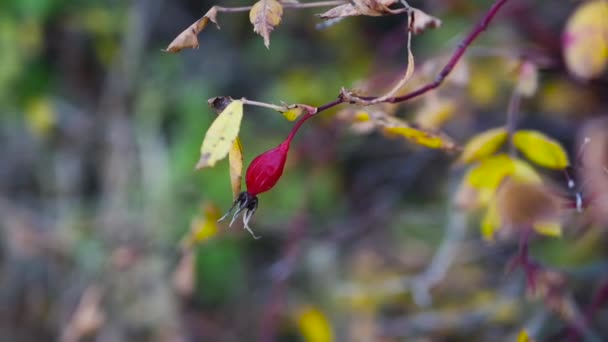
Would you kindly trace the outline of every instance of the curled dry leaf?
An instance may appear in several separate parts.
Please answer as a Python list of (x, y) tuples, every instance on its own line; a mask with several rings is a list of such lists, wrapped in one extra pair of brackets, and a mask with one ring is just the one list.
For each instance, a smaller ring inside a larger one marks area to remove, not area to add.
[(530, 160), (538, 165), (548, 168), (555, 169), (562, 169), (570, 165), (567, 154), (565, 150), (560, 143), (540, 132), (532, 130), (519, 130), (513, 136), (513, 144)]
[(586, 2), (580, 5), (568, 20), (562, 37), (563, 53), (566, 64), (570, 72), (581, 79), (590, 79), (598, 76), (605, 70), (608, 63), (608, 3), (604, 0), (596, 0)]
[(231, 148), (229, 152), (229, 166), (231, 187), (233, 195), (233, 200), (237, 199), (241, 191), (241, 184), (243, 168), (243, 161), (242, 146), (239, 138), (237, 137), (233, 143)]
[(254, 4), (249, 13), (250, 21), (253, 25), (254, 31), (263, 37), (265, 46), (269, 49), (270, 41), (270, 34), (276, 26), (280, 24), (283, 12), (283, 7), (281, 3), (276, 0), (260, 0)]
[(395, 10), (388, 8), (392, 5), (396, 4), (399, 0), (351, 0), (349, 3), (335, 7), (319, 15), (323, 19), (341, 18), (343, 17), (364, 15), (369, 16), (381, 16), (391, 14), (396, 14), (405, 12), (407, 9), (404, 8)]
[(239, 100), (234, 100), (221, 112), (208, 129), (200, 149), (201, 156), (195, 168), (197, 169), (214, 166), (217, 161), (225, 158), (228, 154), (238, 136), (243, 115), (243, 102)]
[(426, 13), (416, 8), (412, 8), (412, 14), (414, 18), (413, 23), (411, 29), (414, 34), (419, 34), (423, 32), (428, 29), (433, 29), (437, 28), (441, 26), (441, 20)]
[(199, 47), (199, 44), (197, 36), (207, 25), (210, 21), (214, 23), (219, 28), (216, 20), (217, 12), (217, 8), (214, 6), (202, 17), (177, 36), (168, 46), (164, 51), (175, 53), (179, 52), (184, 49), (189, 48), (195, 49)]

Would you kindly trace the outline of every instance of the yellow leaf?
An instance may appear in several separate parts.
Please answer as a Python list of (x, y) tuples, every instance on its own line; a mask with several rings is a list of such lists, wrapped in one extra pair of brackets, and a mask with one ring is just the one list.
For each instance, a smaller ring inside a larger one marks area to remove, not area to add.
[(443, 134), (412, 127), (407, 123), (401, 120), (394, 118), (388, 118), (388, 117), (381, 120), (377, 120), (376, 124), (383, 128), (384, 132), (390, 135), (394, 135), (401, 136), (419, 145), (431, 148), (449, 150), (453, 150), (457, 148), (457, 145), (448, 137)]
[(569, 19), (562, 37), (564, 58), (567, 66), (571, 73), (580, 78), (585, 79), (589, 79), (599, 76), (605, 69), (608, 62), (608, 3), (604, 0), (587, 1), (578, 7)]
[(177, 36), (168, 46), (164, 51), (175, 53), (179, 52), (186, 48), (198, 48), (199, 44), (197, 36), (207, 25), (209, 21), (214, 22), (219, 29), (216, 19), (217, 12), (217, 8), (214, 6), (202, 17)]
[(282, 112), (282, 113), (285, 118), (290, 121), (293, 121), (297, 119), (304, 111), (304, 109), (300, 107), (296, 106), (296, 107), (286, 110), (288, 111)]
[(470, 163), (487, 157), (495, 153), (504, 143), (507, 137), (507, 130), (503, 126), (485, 131), (472, 137), (464, 147), (464, 149), (458, 161), (460, 163)]
[(270, 39), (270, 34), (276, 26), (280, 24), (283, 12), (282, 4), (276, 0), (260, 0), (253, 5), (249, 14), (250, 20), (254, 27), (254, 31), (263, 37), (265, 46), (269, 49)]
[(532, 338), (531, 338), (526, 330), (527, 329), (522, 329), (519, 334), (517, 338), (517, 342), (534, 342)]
[(555, 237), (561, 237), (562, 233), (562, 224), (558, 221), (540, 221), (533, 224), (535, 231), (540, 234)]
[(220, 216), (218, 208), (216, 206), (209, 204), (204, 205), (203, 215), (195, 217), (191, 222), (190, 231), (181, 239), (180, 246), (185, 250), (189, 249), (196, 245), (208, 240), (217, 234), (218, 230), (217, 220), (218, 220)]
[(308, 308), (301, 309), (297, 316), (297, 320), (299, 329), (306, 342), (329, 342), (333, 341), (333, 332), (330, 323), (324, 314), (316, 308), (312, 307), (306, 307)]
[(25, 112), (26, 122), (31, 132), (39, 137), (46, 137), (52, 130), (56, 122), (56, 115), (51, 102), (46, 98), (37, 98), (28, 102), (25, 108)]
[(501, 224), (500, 218), (498, 213), (496, 201), (495, 200), (491, 200), (488, 205), (486, 212), (481, 222), (481, 233), (483, 238), (487, 241), (493, 241), (495, 232), (500, 228)]
[(538, 184), (542, 183), (542, 179), (533, 167), (528, 163), (517, 158), (513, 158), (513, 165), (514, 167), (512, 177), (521, 182), (527, 183)]
[(421, 128), (436, 130), (442, 127), (446, 121), (448, 121), (453, 115), (455, 111), (455, 104), (453, 101), (445, 99), (437, 99), (433, 97), (428, 97), (435, 100), (426, 103), (420, 111), (415, 115), (415, 121)]
[(505, 154), (500, 154), (485, 159), (469, 170), (465, 178), (468, 183), (474, 188), (480, 189), (485, 188), (491, 189), (493, 191), (497, 189), (504, 177), (513, 173), (515, 168), (512, 158)]
[(241, 191), (241, 184), (243, 168), (243, 163), (242, 146), (238, 137), (237, 137), (233, 143), (231, 148), (229, 152), (229, 164), (231, 187), (233, 195), (233, 200), (237, 199)]
[(225, 158), (237, 138), (243, 114), (243, 102), (239, 100), (234, 100), (221, 112), (208, 129), (200, 149), (201, 155), (195, 169), (214, 166), (217, 161)]
[(558, 142), (537, 131), (531, 130), (519, 130), (513, 136), (513, 143), (528, 159), (537, 164), (544, 167), (554, 169), (563, 169), (569, 165), (569, 161), (566, 152)]

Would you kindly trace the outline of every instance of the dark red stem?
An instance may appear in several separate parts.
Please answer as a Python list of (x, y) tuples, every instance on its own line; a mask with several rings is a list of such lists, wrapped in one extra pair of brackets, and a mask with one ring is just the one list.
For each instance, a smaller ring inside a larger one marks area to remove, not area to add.
[[(439, 87), (454, 68), (472, 42), (485, 30), (496, 15), (508, 0), (496, 0), (489, 10), (480, 21), (460, 43), (450, 59), (441, 71), (434, 81), (402, 96), (390, 98), (383, 102), (397, 103), (406, 101), (419, 96)], [(318, 107), (315, 114), (331, 108), (347, 101), (341, 96), (333, 101)], [(303, 117), (294, 128), (296, 131), (302, 123), (313, 115)], [(376, 99), (375, 97), (363, 97), (361, 98), (368, 101)]]

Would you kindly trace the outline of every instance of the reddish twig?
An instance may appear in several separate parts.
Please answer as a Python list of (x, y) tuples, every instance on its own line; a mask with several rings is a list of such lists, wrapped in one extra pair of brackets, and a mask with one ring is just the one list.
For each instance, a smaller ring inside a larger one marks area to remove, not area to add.
[[(391, 97), (381, 102), (396, 103), (404, 102), (419, 96), (439, 87), (454, 68), (472, 42), (486, 29), (499, 11), (508, 0), (496, 0), (492, 6), (480, 21), (462, 41), (457, 48), (448, 62), (441, 71), (433, 82), (423, 86), (416, 90), (402, 96), (395, 97)], [(315, 115), (343, 103), (348, 102), (341, 94), (337, 99), (318, 107)], [(315, 114), (304, 115), (300, 120), (304, 122)], [(361, 99), (371, 101), (378, 97), (361, 97)]]

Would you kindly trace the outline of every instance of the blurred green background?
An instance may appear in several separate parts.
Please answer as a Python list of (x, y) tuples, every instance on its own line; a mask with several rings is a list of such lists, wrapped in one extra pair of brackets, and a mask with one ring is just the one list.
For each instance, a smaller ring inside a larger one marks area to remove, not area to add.
[[(284, 175), (274, 190), (262, 195), (252, 227), (263, 239), (255, 240), (237, 224), (213, 226), (213, 218), (230, 207), (232, 199), (226, 160), (212, 169), (194, 171), (203, 135), (215, 116), (206, 101), (220, 94), (263, 101), (320, 105), (334, 99), (341, 87), (354, 88), (365, 78), (401, 73), (405, 62), (405, 18), (350, 18), (324, 30), (315, 29), (321, 9), (286, 10), (281, 25), (272, 33), (270, 51), (253, 32), (246, 13), (218, 14), (221, 31), (211, 25), (199, 36), (200, 48), (172, 55), (161, 50), (216, 2), (184, 0), (5, 0), (0, 3), (0, 286), (0, 341), (239, 341), (262, 340), (301, 341), (431, 341), (514, 340), (519, 330), (526, 327), (540, 336), (551, 336), (567, 326), (545, 303), (525, 296), (524, 283), (519, 275), (504, 276), (504, 266), (515, 248), (514, 241), (488, 246), (478, 237), (478, 218), (454, 210), (450, 204), (463, 171), (451, 168), (452, 156), (374, 134), (355, 134), (330, 111), (308, 123), (295, 140)], [(559, 33), (574, 4), (534, 4), (515, 0), (479, 40), (468, 62), (471, 75), (466, 85), (448, 85), (440, 94), (459, 100), (458, 110), (444, 129), (462, 143), (475, 132), (504, 123), (510, 86), (503, 61), (485, 50), (541, 49), (543, 54), (560, 60)], [(544, 130), (573, 150), (576, 126), (605, 108), (600, 95), (606, 84), (576, 85), (558, 65), (546, 68), (537, 98), (526, 102), (521, 125)], [(584, 304), (604, 268), (604, 234), (595, 231), (582, 237), (535, 241), (534, 254), (551, 266), (576, 271), (571, 289)], [(413, 45), (418, 64), (437, 56), (447, 56), (491, 3), (486, 1), (410, 1), (443, 20), (443, 27), (415, 38)], [(246, 107), (241, 133), (246, 165), (258, 154), (280, 143), (293, 125), (273, 110)], [(192, 229), (217, 229), (217, 234), (186, 249), (182, 248)], [(399, 116), (413, 115), (423, 100), (400, 106)], [(448, 257), (429, 267), (439, 247)], [(221, 6), (242, 6), (249, 3), (226, 1)]]

